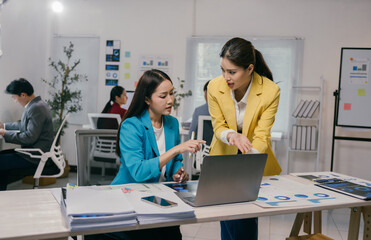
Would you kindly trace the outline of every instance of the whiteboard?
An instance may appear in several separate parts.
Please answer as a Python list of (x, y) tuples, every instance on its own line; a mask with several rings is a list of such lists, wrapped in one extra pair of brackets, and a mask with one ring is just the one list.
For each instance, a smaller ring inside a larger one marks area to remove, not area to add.
[(337, 124), (339, 126), (350, 127), (371, 128), (371, 81), (370, 83), (371, 73), (370, 67), (371, 61), (371, 48), (342, 48), (341, 53), (340, 75), (339, 80), (339, 92)]
[(71, 90), (79, 89), (81, 90), (82, 102), (81, 101), (82, 110), (76, 113), (70, 114), (69, 121), (70, 124), (84, 124), (89, 122), (88, 117), (88, 113), (97, 112), (98, 81), (99, 57), (99, 37), (89, 36), (88, 37), (82, 36), (64, 36), (59, 35), (54, 37), (53, 46), (53, 55), (52, 59), (55, 61), (61, 60), (65, 63), (67, 59), (63, 50), (64, 45), (68, 47), (70, 42), (72, 42), (74, 46), (70, 66), (74, 62), (80, 59), (80, 63), (77, 67), (75, 73), (87, 75), (88, 81), (81, 81), (71, 86)]

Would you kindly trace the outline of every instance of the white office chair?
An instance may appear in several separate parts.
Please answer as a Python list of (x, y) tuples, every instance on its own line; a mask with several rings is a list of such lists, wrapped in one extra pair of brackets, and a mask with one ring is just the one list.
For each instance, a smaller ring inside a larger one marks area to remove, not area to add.
[[(40, 177), (50, 178), (55, 177), (59, 177), (64, 174), (64, 169), (66, 164), (64, 156), (62, 152), (62, 150), (58, 141), (61, 131), (67, 120), (69, 116), (70, 115), (66, 115), (60, 126), (58, 131), (55, 137), (49, 152), (44, 153), (41, 149), (35, 148), (30, 149), (22, 148), (16, 148), (15, 151), (29, 156), (32, 158), (36, 158), (40, 159), (38, 166), (34, 175), (34, 187), (32, 188), (37, 189), (39, 186), (39, 181)], [(58, 174), (50, 175), (41, 175), (43, 170), (46, 163), (49, 158), (53, 161), (58, 168), (59, 169), (59, 173)], [(40, 155), (36, 155), (32, 154), (32, 152), (36, 152), (40, 153)]]
[[(98, 162), (102, 162), (102, 177), (106, 176), (105, 175), (105, 169), (107, 163), (115, 164), (117, 169), (121, 164), (120, 160), (116, 154), (116, 139), (114, 138), (94, 137), (92, 144), (92, 150), (90, 155), (90, 159)], [(117, 129), (121, 122), (121, 118), (119, 114), (99, 113), (88, 113), (88, 117), (91, 125), (93, 129)], [(98, 122), (103, 120), (115, 125), (108, 126), (106, 124)], [(90, 177), (90, 161), (88, 161), (88, 177)], [(108, 121), (113, 120), (115, 121)]]
[(202, 145), (202, 149), (196, 153), (195, 158), (194, 156), (194, 161), (192, 174), (194, 175), (200, 173), (202, 164), (204, 157), (209, 155), (209, 151), (211, 142), (213, 135), (213, 130), (211, 122), (211, 117), (209, 116), (204, 116), (200, 115), (198, 119), (198, 123), (197, 140), (204, 140), (207, 142), (206, 143)]

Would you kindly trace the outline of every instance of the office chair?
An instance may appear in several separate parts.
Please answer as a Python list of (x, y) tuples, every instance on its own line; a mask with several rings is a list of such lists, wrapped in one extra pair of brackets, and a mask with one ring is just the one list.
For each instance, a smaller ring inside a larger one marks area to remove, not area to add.
[[(36, 158), (40, 159), (38, 166), (34, 175), (34, 184), (33, 188), (36, 189), (39, 187), (39, 180), (41, 177), (50, 178), (55, 177), (59, 177), (64, 174), (64, 169), (66, 164), (64, 156), (60, 145), (58, 141), (62, 129), (70, 115), (66, 115), (60, 126), (56, 135), (53, 142), (49, 152), (44, 153), (41, 149), (35, 148), (28, 149), (24, 148), (16, 148), (15, 151), (29, 156), (32, 158)], [(59, 173), (51, 175), (41, 175), (46, 163), (50, 158), (59, 169)], [(41, 155), (35, 155), (31, 152), (37, 152)]]
[[(90, 159), (99, 162), (103, 162), (102, 171), (102, 178), (105, 174), (106, 163), (114, 163), (117, 169), (121, 163), (116, 153), (116, 138), (108, 137), (94, 137), (92, 144), (92, 150), (90, 155)], [(119, 114), (99, 113), (88, 113), (88, 117), (90, 122), (93, 129), (117, 129), (121, 121), (121, 118)], [(90, 179), (90, 161), (88, 161), (88, 176)]]
[(204, 140), (207, 142), (206, 143), (202, 145), (201, 151), (197, 152), (194, 158), (193, 171), (192, 171), (194, 175), (200, 173), (203, 160), (204, 157), (209, 155), (209, 150), (213, 135), (213, 130), (210, 116), (204, 116), (200, 115), (198, 119), (198, 123), (197, 140)]

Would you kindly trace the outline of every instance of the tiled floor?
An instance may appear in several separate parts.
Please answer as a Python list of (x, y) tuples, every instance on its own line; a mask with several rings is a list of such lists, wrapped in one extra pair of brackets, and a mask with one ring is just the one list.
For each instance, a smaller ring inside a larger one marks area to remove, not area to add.
[[(259, 218), (259, 240), (284, 240), (289, 234), (291, 230), (292, 224), (295, 218), (295, 214), (288, 215), (281, 215)], [(323, 211), (322, 216), (322, 233), (336, 240), (343, 240), (347, 239), (350, 209), (337, 209), (335, 210)], [(184, 240), (216, 240), (220, 239), (220, 229), (219, 222), (209, 222), (211, 223), (181, 225), (181, 229)], [(65, 186), (67, 182), (75, 184), (77, 183), (76, 173), (71, 172), (68, 178), (58, 179), (56, 184), (46, 186), (47, 188)], [(7, 190), (26, 189), (32, 189), (32, 186), (19, 181), (9, 185)], [(112, 177), (107, 177), (103, 180), (101, 176), (96, 175), (92, 175), (95, 182), (106, 181), (106, 182), (112, 179)], [(363, 228), (361, 227), (359, 237), (362, 240)], [(363, 220), (361, 220), (361, 226), (363, 225)], [(45, 188), (44, 186), (39, 188)]]

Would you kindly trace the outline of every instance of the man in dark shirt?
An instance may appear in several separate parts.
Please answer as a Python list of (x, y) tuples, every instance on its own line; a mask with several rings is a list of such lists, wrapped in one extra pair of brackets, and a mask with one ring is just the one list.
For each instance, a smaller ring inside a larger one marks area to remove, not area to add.
[(193, 114), (191, 125), (189, 131), (189, 138), (191, 138), (193, 132), (195, 133), (194, 138), (197, 139), (198, 124), (198, 120), (199, 116), (210, 116), (208, 107), (207, 98), (207, 87), (210, 81), (207, 81), (204, 86), (203, 91), (204, 91), (204, 95), (206, 102), (206, 103), (196, 108)]

